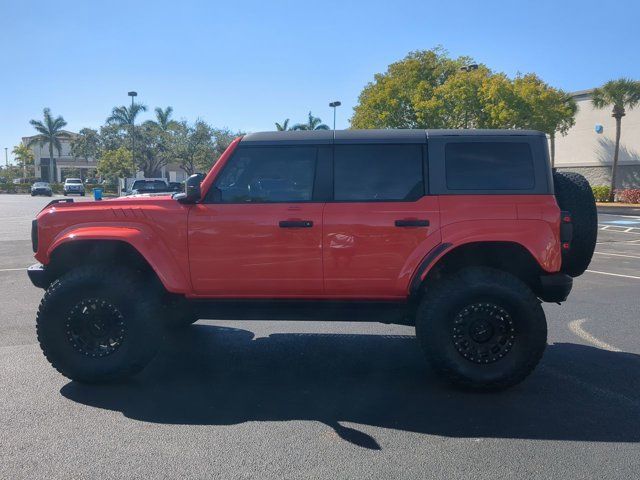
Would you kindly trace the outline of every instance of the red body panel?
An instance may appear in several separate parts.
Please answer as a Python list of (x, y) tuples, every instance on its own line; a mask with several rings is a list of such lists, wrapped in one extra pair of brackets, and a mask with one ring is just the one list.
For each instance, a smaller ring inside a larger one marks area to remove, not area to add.
[[(189, 215), (189, 244), (191, 275), (195, 295), (215, 297), (318, 297), (323, 295), (322, 274), (322, 203), (276, 204), (201, 204), (193, 206)], [(313, 222), (312, 228), (279, 228), (279, 221), (303, 220)]]
[[(515, 242), (528, 250), (546, 272), (557, 272), (560, 268), (560, 211), (553, 195), (452, 195), (448, 196), (426, 196), (415, 202), (236, 204), (206, 204), (184, 205), (168, 196), (138, 196), (104, 201), (54, 205), (43, 210), (38, 216), (39, 248), (35, 258), (46, 266), (54, 249), (66, 243), (88, 240), (117, 240), (129, 243), (145, 257), (168, 291), (193, 297), (230, 298), (359, 298), (394, 299), (407, 297), (410, 283), (422, 261), (434, 247), (444, 242), (452, 245), (430, 264), (431, 269), (450, 250), (470, 242)], [(240, 140), (236, 139), (222, 156), (203, 181), (201, 188), (204, 197)], [(312, 228), (279, 228), (279, 222), (284, 220), (307, 220), (313, 222)], [(429, 227), (395, 227), (395, 220), (429, 220)]]
[(39, 247), (34, 258), (43, 264), (48, 264), (53, 251), (62, 244), (86, 240), (112, 240), (123, 241), (130, 244), (144, 256), (168, 290), (175, 293), (187, 293), (191, 291), (189, 276), (187, 242), (187, 216), (188, 208), (167, 196), (144, 197), (123, 197), (123, 198), (98, 202), (81, 202), (69, 204), (58, 204), (45, 209), (38, 215), (39, 239)]
[[(401, 298), (407, 295), (408, 285), (415, 270), (426, 253), (440, 243), (438, 197), (428, 196), (414, 202), (328, 203), (325, 208), (323, 246), (325, 294), (334, 297), (380, 298)], [(395, 227), (395, 220), (429, 220), (429, 227)]]
[(440, 196), (440, 209), (442, 233), (442, 242), (451, 243), (453, 247), (473, 242), (514, 242), (526, 248), (538, 262), (544, 271), (551, 272), (559, 271), (561, 264), (561, 254), (559, 233), (560, 227), (560, 210), (553, 195), (454, 195), (450, 196)]

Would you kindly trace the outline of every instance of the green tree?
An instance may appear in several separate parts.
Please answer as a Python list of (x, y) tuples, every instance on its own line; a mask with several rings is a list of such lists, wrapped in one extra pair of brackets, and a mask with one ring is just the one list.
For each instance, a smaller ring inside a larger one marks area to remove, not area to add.
[[(33, 153), (30, 148), (23, 144), (19, 144), (13, 148), (12, 153), (17, 162), (18, 165), (22, 170), (25, 177), (29, 176), (31, 173), (31, 169), (34, 164), (34, 157)], [(35, 169), (33, 174), (35, 177)]]
[(632, 109), (640, 103), (640, 81), (621, 78), (621, 79), (609, 81), (599, 88), (594, 89), (591, 97), (593, 106), (597, 109), (603, 109), (611, 106), (613, 110), (611, 114), (616, 123), (616, 135), (614, 153), (611, 174), (609, 201), (613, 201), (615, 196), (616, 181), (621, 133), (621, 125), (622, 119), (626, 114), (626, 109)]
[(83, 158), (86, 162), (90, 158), (98, 158), (100, 147), (100, 136), (96, 130), (89, 128), (84, 128), (80, 130), (79, 134), (73, 137), (71, 141), (71, 153), (74, 158)]
[(387, 71), (375, 75), (373, 81), (366, 85), (360, 95), (351, 120), (351, 127), (356, 128), (433, 128), (438, 122), (431, 117), (430, 106), (424, 102), (433, 97), (435, 89), (459, 71), (461, 67), (474, 61), (468, 57), (460, 57), (454, 60), (449, 58), (446, 51), (439, 47), (431, 50), (411, 52), (402, 60), (389, 65)]
[(275, 124), (277, 132), (278, 131), (285, 131), (289, 130), (288, 126), (290, 121), (288, 118), (281, 124), (277, 122)]
[(197, 120), (194, 125), (188, 125), (186, 121), (181, 122), (177, 130), (172, 156), (182, 169), (189, 175), (196, 173), (201, 167), (210, 162), (206, 158), (213, 158), (215, 151), (215, 147), (213, 139), (213, 133), (211, 127), (203, 121)]
[(53, 170), (54, 148), (58, 153), (59, 158), (61, 154), (61, 139), (65, 139), (69, 138), (69, 133), (63, 130), (67, 123), (62, 116), (53, 117), (49, 108), (44, 108), (43, 113), (43, 121), (34, 120), (30, 120), (30, 124), (35, 128), (38, 133), (36, 136), (32, 137), (28, 144), (29, 148), (37, 143), (41, 147), (48, 144), (49, 154), (49, 182), (54, 182)]
[(97, 164), (98, 173), (104, 178), (114, 181), (120, 178), (125, 178), (133, 176), (135, 172), (135, 165), (134, 165), (131, 152), (123, 147), (121, 147), (115, 150), (105, 150)]
[(575, 123), (575, 115), (577, 111), (577, 103), (566, 92), (552, 87), (547, 84), (534, 74), (529, 74), (516, 77), (513, 82), (513, 89), (518, 102), (517, 117), (514, 124), (520, 128), (526, 128), (544, 132), (549, 135), (552, 166), (555, 162), (555, 140), (556, 134), (566, 135), (568, 131)]
[(292, 128), (292, 130), (327, 130), (331, 129), (327, 125), (322, 123), (321, 119), (312, 115), (311, 110), (308, 114), (308, 118), (307, 123), (301, 123), (295, 124)]

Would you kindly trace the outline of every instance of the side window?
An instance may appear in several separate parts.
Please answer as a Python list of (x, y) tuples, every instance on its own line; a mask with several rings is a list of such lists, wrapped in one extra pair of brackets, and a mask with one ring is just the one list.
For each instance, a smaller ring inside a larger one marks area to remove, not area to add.
[(251, 147), (239, 148), (219, 176), (214, 186), (218, 191), (221, 203), (244, 203), (299, 202), (312, 200), (316, 163), (317, 147), (309, 147), (283, 146), (281, 147)]
[(424, 184), (422, 154), (422, 149), (420, 145), (336, 145), (334, 151), (334, 201), (413, 201), (423, 196), (425, 191)]
[(447, 143), (445, 149), (445, 167), (447, 188), (453, 190), (526, 190), (533, 189), (535, 185), (535, 176), (532, 152), (528, 143), (503, 142), (461, 142), (459, 143)]

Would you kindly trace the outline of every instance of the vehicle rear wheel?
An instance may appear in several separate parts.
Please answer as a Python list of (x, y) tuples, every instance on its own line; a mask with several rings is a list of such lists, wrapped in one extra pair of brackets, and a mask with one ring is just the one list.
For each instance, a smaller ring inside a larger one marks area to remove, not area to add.
[(561, 210), (570, 212), (573, 226), (573, 236), (570, 250), (563, 251), (561, 271), (575, 278), (584, 273), (591, 261), (597, 240), (597, 210), (592, 189), (584, 176), (574, 172), (555, 171), (553, 175), (556, 199)]
[(528, 376), (538, 363), (546, 346), (547, 331), (545, 315), (537, 298), (525, 284), (514, 276), (505, 272), (485, 267), (471, 267), (446, 277), (427, 291), (418, 309), (416, 321), (416, 331), (417, 337), (429, 361), (438, 375), (456, 386), (472, 390), (489, 391), (505, 389), (518, 383)]
[(36, 321), (38, 341), (47, 359), (63, 375), (73, 380), (91, 383), (106, 382), (124, 379), (142, 370), (155, 355), (162, 337), (162, 328), (158, 321), (157, 296), (131, 272), (125, 269), (96, 266), (89, 266), (73, 270), (54, 282), (47, 290), (39, 308)]

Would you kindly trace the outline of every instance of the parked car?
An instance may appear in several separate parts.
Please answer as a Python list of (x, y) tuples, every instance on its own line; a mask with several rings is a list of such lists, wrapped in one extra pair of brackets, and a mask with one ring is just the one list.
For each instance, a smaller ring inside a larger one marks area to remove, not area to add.
[(476, 390), (499, 390), (519, 383), (534, 369), (546, 348), (547, 324), (541, 302), (565, 302), (572, 288), (573, 278), (585, 272), (594, 251), (597, 230), (595, 200), (587, 182), (580, 174), (551, 171), (546, 134), (537, 131), (497, 130), (348, 130), (251, 133), (233, 142), (206, 177), (190, 176), (183, 195), (123, 197), (98, 203), (57, 203), (42, 210), (32, 224), (32, 240), (37, 264), (27, 270), (34, 285), (47, 289), (37, 314), (38, 340), (47, 359), (64, 375), (77, 381), (100, 382), (128, 377), (143, 369), (159, 348), (167, 327), (187, 326), (200, 318), (295, 318), (378, 321), (415, 326), (417, 338), (435, 372), (455, 385)]
[(127, 194), (133, 195), (137, 194), (150, 193), (170, 193), (174, 191), (165, 180), (159, 179), (136, 179), (133, 183), (130, 190)]
[(63, 187), (63, 194), (66, 196), (70, 194), (78, 194), (85, 197), (85, 190), (84, 185), (81, 179), (77, 178), (66, 178)]
[(42, 195), (49, 196), (53, 195), (51, 187), (48, 182), (35, 182), (31, 187), (31, 196)]

